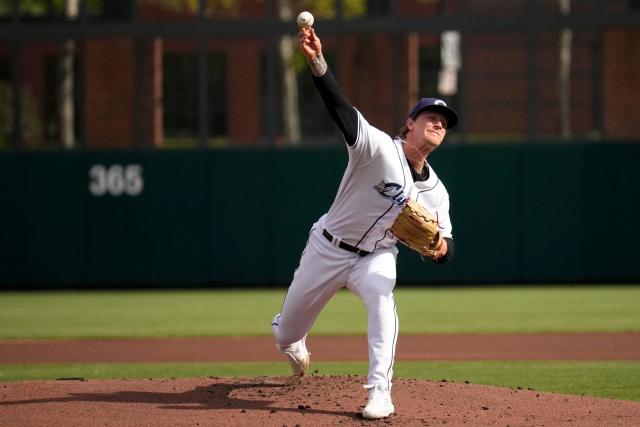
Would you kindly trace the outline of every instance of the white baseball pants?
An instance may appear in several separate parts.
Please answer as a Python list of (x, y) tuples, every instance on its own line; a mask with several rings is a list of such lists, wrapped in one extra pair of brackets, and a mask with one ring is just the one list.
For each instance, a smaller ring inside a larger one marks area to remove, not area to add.
[(398, 329), (398, 321), (393, 292), (396, 280), (396, 259), (398, 251), (396, 247), (378, 249), (372, 254), (362, 257), (338, 247), (323, 237), (322, 218), (318, 223), (314, 224), (306, 247), (285, 298), (281, 312), (274, 319), (272, 327), (277, 344), (284, 347), (298, 341), (307, 335), (323, 307), (340, 288), (346, 287), (360, 298), (364, 303), (367, 311), (369, 364), (368, 381), (370, 385), (378, 384), (390, 390), (393, 373), (393, 367)]

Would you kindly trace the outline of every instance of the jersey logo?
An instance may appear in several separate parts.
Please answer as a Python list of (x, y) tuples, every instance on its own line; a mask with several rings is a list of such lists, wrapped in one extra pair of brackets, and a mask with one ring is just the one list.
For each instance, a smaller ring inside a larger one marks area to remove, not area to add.
[(405, 202), (407, 198), (403, 190), (401, 185), (396, 183), (386, 183), (383, 181), (372, 187), (375, 189), (384, 197), (392, 200), (395, 205), (401, 205)]

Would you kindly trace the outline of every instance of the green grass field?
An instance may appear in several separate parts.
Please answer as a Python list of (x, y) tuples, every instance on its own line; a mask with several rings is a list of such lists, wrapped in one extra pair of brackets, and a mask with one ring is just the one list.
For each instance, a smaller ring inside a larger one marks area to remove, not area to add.
[[(284, 290), (175, 291), (160, 291), (48, 292), (0, 293), (0, 339), (25, 338), (108, 338), (186, 336), (237, 336), (270, 335), (270, 322), (281, 306), (285, 294)], [(395, 292), (402, 334), (439, 333), (552, 332), (640, 331), (640, 287), (603, 286), (599, 287), (532, 287), (400, 288)], [(349, 291), (341, 291), (330, 301), (314, 326), (312, 333), (326, 335), (366, 334), (366, 319), (363, 304)]]
[[(220, 291), (198, 290), (155, 291), (45, 292), (0, 293), (0, 339), (77, 338), (105, 338), (190, 336), (270, 335), (270, 319), (280, 309), (285, 292), (281, 290), (236, 290)], [(396, 293), (402, 334), (439, 333), (552, 332), (607, 332), (640, 330), (640, 286), (554, 287), (528, 287), (399, 288)], [(640, 362), (528, 362), (401, 362), (396, 365), (396, 377), (456, 381), (625, 399), (640, 400)], [(287, 375), (288, 364), (278, 363), (138, 364), (0, 365), (0, 381), (70, 377), (97, 378), (135, 378), (158, 377)], [(365, 334), (366, 328), (364, 308), (355, 296), (345, 291), (338, 293), (321, 314), (311, 333), (324, 335)], [(319, 374), (366, 374), (366, 363), (332, 363), (313, 363)]]

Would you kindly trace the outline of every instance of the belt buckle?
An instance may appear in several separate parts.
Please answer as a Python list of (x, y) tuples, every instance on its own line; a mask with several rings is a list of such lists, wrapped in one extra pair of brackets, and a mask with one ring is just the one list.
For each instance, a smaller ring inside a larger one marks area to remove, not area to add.
[(324, 229), (323, 230), (323, 234), (330, 242), (332, 246), (340, 248), (342, 243), (341, 239), (331, 234), (328, 230)]

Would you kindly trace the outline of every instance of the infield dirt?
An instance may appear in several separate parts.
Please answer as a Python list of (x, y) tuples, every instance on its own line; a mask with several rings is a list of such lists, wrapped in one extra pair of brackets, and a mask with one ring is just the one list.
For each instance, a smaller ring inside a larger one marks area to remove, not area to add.
[[(356, 376), (328, 376), (313, 375), (297, 380), (281, 377), (120, 380), (91, 380), (25, 381), (0, 384), (0, 426), (179, 426), (297, 426), (358, 425), (443, 426), (640, 426), (640, 402), (625, 401), (441, 381), (398, 379), (394, 380), (393, 397), (397, 412), (385, 420), (364, 421), (359, 414), (366, 401), (367, 393), (362, 387), (367, 378)], [(556, 334), (441, 336), (403, 336), (398, 344), (398, 360), (532, 360), (640, 360), (640, 333), (615, 334)], [(94, 362), (135, 361), (281, 360), (270, 338), (253, 338), (83, 341), (79, 340), (29, 341), (0, 341), (0, 363)], [(366, 360), (366, 343), (350, 337), (311, 337), (309, 341), (315, 360)], [(259, 354), (259, 358), (246, 358), (247, 354)], [(161, 349), (174, 349), (162, 354)]]
[(161, 380), (111, 380), (20, 382), (3, 385), (0, 406), (0, 424), (10, 426), (95, 426), (183, 426), (295, 426), (368, 425), (425, 426), (443, 425), (510, 426), (637, 426), (640, 419), (640, 403), (475, 385), (400, 379), (395, 381), (393, 394), (396, 413), (384, 420), (364, 421), (359, 414), (366, 400), (366, 391), (361, 387), (366, 378), (353, 376), (311, 376), (295, 382), (283, 377), (257, 378), (217, 378)]

